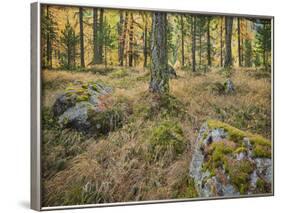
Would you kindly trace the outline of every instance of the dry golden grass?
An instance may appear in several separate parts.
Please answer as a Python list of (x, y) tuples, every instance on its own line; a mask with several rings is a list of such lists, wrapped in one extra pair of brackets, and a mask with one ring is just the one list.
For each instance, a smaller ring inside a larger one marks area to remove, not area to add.
[[(175, 98), (177, 106), (170, 106), (165, 109), (156, 107), (154, 97), (147, 92), (148, 88), (149, 76), (148, 70), (138, 69), (128, 70), (124, 77), (113, 77), (109, 74), (103, 75), (90, 72), (43, 71), (43, 81), (46, 86), (44, 91), (43, 106), (51, 107), (59, 93), (72, 82), (79, 80), (85, 82), (92, 80), (100, 80), (113, 87), (112, 102), (126, 102), (132, 109), (132, 114), (123, 127), (100, 138), (88, 138), (85, 142), (85, 151), (74, 158), (67, 159), (66, 168), (43, 180), (45, 195), (44, 204), (49, 205), (57, 204), (56, 200), (66, 204), (72, 200), (61, 199), (66, 194), (60, 193), (71, 191), (74, 185), (80, 184), (81, 188), (88, 182), (99, 184), (96, 188), (103, 198), (95, 202), (119, 202), (139, 200), (166, 199), (197, 196), (193, 191), (192, 181), (188, 178), (188, 170), (194, 143), (199, 129), (203, 122), (210, 118), (224, 121), (238, 128), (259, 134), (269, 139), (271, 135), (270, 129), (271, 115), (271, 88), (270, 79), (266, 78), (257, 79), (253, 77), (245, 70), (236, 69), (230, 77), (236, 87), (236, 93), (229, 95), (217, 95), (212, 93), (209, 86), (216, 82), (223, 82), (227, 79), (215, 69), (211, 72), (199, 75), (193, 75), (182, 70), (177, 71), (178, 78), (170, 81), (170, 94)], [(186, 148), (184, 152), (173, 159), (170, 164), (165, 165), (161, 162), (150, 162), (148, 154), (149, 146), (148, 139), (156, 127), (164, 120), (178, 123), (183, 132)], [(52, 155), (51, 159), (57, 158)], [(80, 192), (77, 196), (82, 196)]]

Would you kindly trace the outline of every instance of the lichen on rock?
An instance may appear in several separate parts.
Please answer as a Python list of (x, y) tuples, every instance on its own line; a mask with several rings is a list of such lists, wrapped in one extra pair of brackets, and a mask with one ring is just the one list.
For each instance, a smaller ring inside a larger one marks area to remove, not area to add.
[(123, 112), (117, 106), (113, 106), (107, 103), (107, 98), (112, 94), (112, 89), (104, 84), (100, 82), (95, 82), (91, 81), (89, 82), (79, 82), (75, 85), (71, 85), (71, 87), (67, 88), (65, 92), (60, 95), (56, 100), (53, 106), (53, 113), (61, 127), (72, 128), (85, 133), (89, 133), (93, 135), (105, 134), (119, 127), (123, 119)]
[[(194, 178), (195, 186), (199, 195), (203, 197), (230, 196), (235, 196), (245, 194), (270, 193), (272, 177), (271, 142), (261, 136), (240, 130), (225, 123), (215, 120), (209, 120), (202, 125), (196, 141), (189, 172), (191, 177)], [(260, 147), (263, 147), (263, 152), (260, 152)]]

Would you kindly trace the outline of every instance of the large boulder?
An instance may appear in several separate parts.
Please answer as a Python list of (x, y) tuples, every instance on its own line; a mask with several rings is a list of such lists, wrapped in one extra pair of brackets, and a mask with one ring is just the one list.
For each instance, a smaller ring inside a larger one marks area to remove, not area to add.
[(195, 145), (189, 172), (190, 176), (194, 179), (196, 189), (200, 197), (233, 196), (264, 193), (271, 193), (272, 177), (271, 143), (269, 140), (265, 139), (261, 136), (242, 131), (222, 122), (214, 120), (210, 120), (202, 125), (197, 139)]
[(66, 89), (66, 91), (59, 95), (55, 102), (53, 106), (53, 114), (57, 119), (59, 124), (62, 128), (66, 127), (75, 129), (86, 133), (90, 133), (96, 135), (101, 134), (105, 134), (111, 131), (120, 126), (123, 118), (123, 112), (119, 108), (108, 103), (108, 99), (112, 93), (112, 89), (102, 83), (92, 82), (82, 83), (84, 82), (77, 82), (74, 86)]

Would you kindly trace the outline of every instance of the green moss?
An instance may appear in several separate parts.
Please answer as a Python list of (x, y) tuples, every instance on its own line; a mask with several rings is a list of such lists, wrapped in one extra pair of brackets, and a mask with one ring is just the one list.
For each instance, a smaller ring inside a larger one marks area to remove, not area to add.
[(125, 113), (122, 109), (116, 106), (111, 109), (97, 113), (93, 112), (95, 111), (90, 111), (89, 113), (89, 117), (90, 123), (95, 124), (94, 126), (93, 124), (90, 130), (93, 134), (100, 135), (104, 135), (111, 131), (112, 131), (122, 126), (123, 120), (124, 122)]
[(89, 95), (81, 95), (76, 97), (78, 98), (76, 100), (78, 101), (76, 102), (87, 101), (89, 100)]
[(171, 158), (171, 160), (175, 159), (177, 155), (179, 155), (183, 153), (185, 149), (186, 145), (184, 141), (183, 131), (182, 130), (178, 123), (167, 120), (163, 121), (151, 130), (151, 134), (148, 141), (149, 145), (149, 150), (150, 158), (155, 161), (156, 161), (167, 155)]
[(128, 75), (128, 72), (124, 69), (119, 69), (115, 71), (110, 74), (110, 77), (115, 78), (120, 78), (124, 77)]
[(233, 153), (234, 149), (233, 147), (225, 143), (221, 142), (217, 142), (212, 144), (210, 150), (208, 154), (209, 155), (209, 159), (208, 162), (204, 163), (202, 169), (205, 171), (209, 170), (213, 177), (214, 176), (216, 168), (223, 167), (227, 169), (227, 161), (228, 157), (227, 156), (232, 153)]
[(234, 127), (220, 121), (216, 120), (208, 120), (207, 122), (209, 127), (212, 128), (220, 128), (225, 129), (229, 136), (229, 140), (231, 140), (237, 143), (241, 143), (244, 138), (248, 138), (253, 146), (253, 149), (254, 157), (271, 157), (271, 141), (268, 140), (259, 135), (254, 134), (244, 131), (238, 129)]
[(254, 165), (248, 160), (242, 160), (240, 161), (236, 161), (233, 163), (228, 165), (228, 171), (230, 178), (231, 181), (241, 194), (245, 194), (248, 190), (250, 186), (249, 179), (250, 181), (250, 176), (254, 169)]
[(78, 89), (77, 91), (76, 89), (76, 94), (81, 95), (83, 95), (85, 93), (85, 89)]
[(186, 191), (178, 197), (185, 198), (194, 198), (198, 197), (198, 195), (197, 190), (196, 190), (194, 181), (189, 181), (187, 188), (186, 186)]
[(239, 147), (233, 152), (238, 154), (241, 153), (245, 152), (248, 150), (244, 147)]
[(70, 91), (75, 89), (72, 87), (68, 87), (67, 86), (66, 91)]
[(87, 83), (83, 83), (85, 84), (82, 84), (82, 88), (84, 89), (88, 89), (88, 85), (89, 86)]
[(257, 146), (256, 144), (253, 150), (253, 156), (257, 158), (257, 157), (266, 158), (271, 158), (271, 147), (267, 146), (265, 146), (257, 144)]
[(91, 84), (93, 90), (98, 91), (98, 89), (97, 84), (93, 83), (94, 84)]
[(267, 185), (266, 181), (262, 180), (264, 179), (258, 178), (256, 184), (256, 186), (257, 192), (261, 193), (265, 193), (269, 190), (267, 190)]

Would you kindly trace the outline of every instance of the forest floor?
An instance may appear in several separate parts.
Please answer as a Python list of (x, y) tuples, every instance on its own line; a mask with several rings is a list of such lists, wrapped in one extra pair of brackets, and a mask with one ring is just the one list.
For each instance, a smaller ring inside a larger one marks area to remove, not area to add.
[[(150, 76), (149, 70), (141, 68), (127, 68), (113, 67), (105, 69), (101, 67), (97, 67), (90, 71), (79, 72), (43, 70), (43, 191), (43, 206), (93, 203), (167, 199), (193, 197), (197, 196), (193, 182), (188, 173), (193, 147), (202, 124), (209, 119), (217, 119), (240, 129), (259, 134), (270, 140), (271, 136), (271, 80), (270, 75), (253, 69), (233, 69), (231, 73), (226, 74), (215, 68), (207, 73), (198, 73), (194, 74), (180, 70), (176, 70), (178, 77), (170, 80), (170, 95), (164, 100), (159, 100), (148, 92)], [(113, 87), (112, 102), (123, 102), (129, 106), (130, 114), (121, 128), (99, 137), (90, 137), (71, 129), (63, 129), (53, 126), (51, 109), (58, 95), (64, 91), (75, 80), (86, 82), (90, 80), (99, 80)], [(184, 150), (155, 150), (154, 152), (165, 152), (160, 155), (151, 154), (151, 141), (158, 142), (165, 141), (167, 135), (174, 135), (176, 143), (184, 143)], [(223, 94), (221, 86), (229, 76), (235, 87), (235, 94)], [(91, 189), (83, 190), (87, 187)]]

